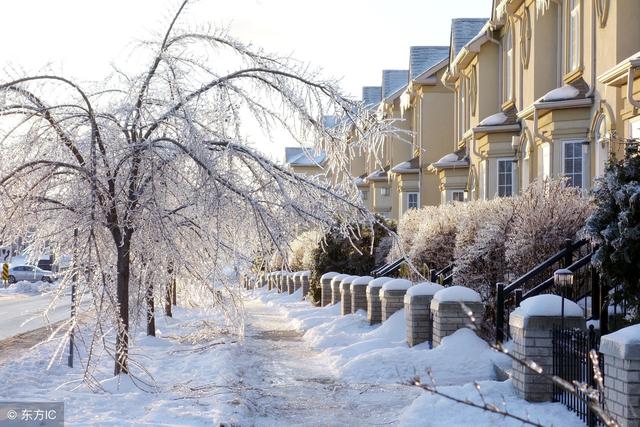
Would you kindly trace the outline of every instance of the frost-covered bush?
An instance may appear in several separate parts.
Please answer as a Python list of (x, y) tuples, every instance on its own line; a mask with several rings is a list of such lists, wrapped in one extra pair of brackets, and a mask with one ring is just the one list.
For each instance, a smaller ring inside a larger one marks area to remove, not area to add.
[(616, 287), (613, 295), (616, 305), (625, 300), (632, 318), (637, 321), (640, 316), (640, 146), (636, 143), (627, 145), (623, 161), (611, 161), (607, 168), (604, 177), (598, 180), (593, 192), (594, 210), (587, 222), (587, 231), (592, 240), (599, 245), (592, 262), (600, 271), (604, 280), (611, 284), (621, 284), (621, 287)]
[(517, 198), (499, 198), (494, 200), (474, 202), (469, 203), (461, 219), (461, 226), (457, 234), (454, 252), (455, 259), (454, 276), (454, 282), (473, 288), (481, 294), (484, 301), (493, 300), (494, 295), (495, 283), (503, 280), (508, 268), (505, 262), (505, 242), (512, 229), (512, 224)]
[(394, 241), (387, 257), (387, 262), (392, 262), (409, 253), (419, 229), (421, 223), (425, 217), (429, 216), (425, 214), (429, 209), (433, 210), (433, 207), (425, 207), (420, 209), (409, 209), (402, 217), (399, 222), (398, 229), (398, 239)]
[(322, 233), (317, 230), (309, 230), (300, 234), (291, 242), (288, 257), (289, 268), (293, 271), (309, 270), (313, 267), (314, 259), (313, 251), (320, 245), (320, 241), (322, 238)]
[(505, 245), (505, 259), (511, 271), (517, 275), (523, 274), (561, 249), (566, 239), (575, 239), (579, 232), (584, 229), (586, 220), (591, 210), (591, 206), (588, 198), (582, 195), (581, 189), (568, 186), (565, 179), (548, 179), (536, 181), (529, 186), (522, 195), (518, 197), (513, 218), (512, 228)]
[(466, 208), (462, 202), (434, 207), (426, 207), (419, 210), (421, 217), (419, 225), (408, 250), (408, 256), (416, 268), (425, 272), (429, 269), (442, 269), (453, 261), (456, 236), (460, 217)]

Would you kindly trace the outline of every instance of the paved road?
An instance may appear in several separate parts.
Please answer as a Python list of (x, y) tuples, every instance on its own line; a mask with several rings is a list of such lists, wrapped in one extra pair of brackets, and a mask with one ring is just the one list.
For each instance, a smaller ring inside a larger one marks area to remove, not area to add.
[(68, 318), (70, 315), (71, 295), (63, 295), (58, 298), (54, 306), (49, 309), (47, 313), (47, 317), (42, 316), (44, 312), (54, 299), (54, 293), (32, 296), (17, 296), (0, 299), (0, 341), (27, 332), (33, 331)]

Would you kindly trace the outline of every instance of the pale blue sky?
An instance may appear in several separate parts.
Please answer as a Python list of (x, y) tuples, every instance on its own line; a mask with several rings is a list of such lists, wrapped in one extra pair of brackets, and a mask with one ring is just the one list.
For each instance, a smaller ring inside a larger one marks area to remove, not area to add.
[[(407, 68), (409, 45), (448, 45), (451, 18), (460, 17), (489, 17), (492, 0), (324, 0), (320, 2), (300, 0), (198, 0), (188, 15), (191, 22), (228, 25), (233, 34), (271, 51), (287, 54), (321, 67), (330, 76), (340, 78), (344, 89), (359, 98), (361, 85), (380, 85), (382, 68)], [(11, 64), (33, 71), (47, 64), (69, 76), (85, 80), (96, 80), (109, 73), (111, 63), (135, 65), (135, 59), (129, 56), (133, 42), (150, 38), (153, 33), (164, 26), (177, 4), (177, 0), (21, 0), (2, 3), (0, 7), (0, 68)], [(265, 148), (266, 152), (280, 156), (281, 148)]]

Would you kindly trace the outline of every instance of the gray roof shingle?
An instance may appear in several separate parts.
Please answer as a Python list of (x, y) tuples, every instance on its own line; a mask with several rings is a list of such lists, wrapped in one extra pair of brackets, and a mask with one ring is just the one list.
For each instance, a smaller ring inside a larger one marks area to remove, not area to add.
[(326, 155), (324, 152), (316, 153), (313, 148), (293, 147), (285, 147), (285, 160), (287, 164), (297, 166), (310, 166), (322, 164), (326, 159)]
[(453, 50), (451, 58), (454, 58), (463, 47), (477, 35), (488, 20), (485, 18), (458, 18), (452, 20), (451, 33), (451, 49)]
[(381, 102), (382, 88), (379, 86), (366, 86), (362, 88), (362, 102), (366, 108), (370, 108), (376, 106)]
[(385, 99), (399, 90), (408, 84), (409, 72), (408, 70), (383, 70), (382, 87), (382, 98)]
[(410, 79), (413, 80), (425, 71), (447, 58), (449, 54), (449, 46), (412, 46), (410, 49), (410, 68), (409, 66)]

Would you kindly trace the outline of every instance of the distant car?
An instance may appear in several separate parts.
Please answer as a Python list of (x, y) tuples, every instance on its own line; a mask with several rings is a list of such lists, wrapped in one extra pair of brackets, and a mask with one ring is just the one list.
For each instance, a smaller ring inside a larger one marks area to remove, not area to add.
[(35, 282), (40, 281), (53, 282), (54, 276), (52, 272), (48, 270), (45, 270), (35, 266), (25, 265), (19, 266), (14, 266), (9, 269), (9, 283), (15, 283), (19, 281), (24, 281)]

